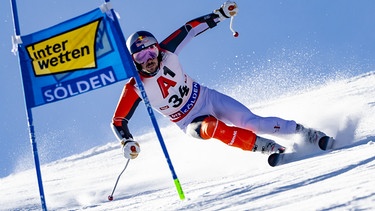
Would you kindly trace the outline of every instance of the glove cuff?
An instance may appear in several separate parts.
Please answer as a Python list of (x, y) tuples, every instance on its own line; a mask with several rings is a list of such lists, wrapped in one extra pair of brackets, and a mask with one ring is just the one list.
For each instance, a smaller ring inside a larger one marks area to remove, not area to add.
[(219, 9), (218, 10), (222, 16), (224, 16), (226, 18), (230, 18), (230, 17), (226, 15), (222, 7)]
[(127, 142), (135, 141), (131, 138), (125, 139), (125, 138), (120, 141), (122, 142), (120, 142), (122, 147), (124, 147)]

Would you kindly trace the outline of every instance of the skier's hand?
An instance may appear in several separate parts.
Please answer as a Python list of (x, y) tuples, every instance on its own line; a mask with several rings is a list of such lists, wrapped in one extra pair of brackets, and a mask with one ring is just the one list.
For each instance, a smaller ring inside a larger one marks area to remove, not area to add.
[(122, 147), (122, 149), (124, 157), (128, 159), (135, 159), (138, 155), (140, 152), (140, 144), (139, 146), (138, 142), (131, 140), (133, 139), (129, 139), (127, 140), (122, 140), (123, 149)]
[(219, 15), (220, 21), (221, 21), (227, 18), (231, 18), (232, 16), (236, 16), (238, 12), (238, 7), (236, 3), (234, 2), (227, 1), (218, 9), (213, 12), (218, 15)]

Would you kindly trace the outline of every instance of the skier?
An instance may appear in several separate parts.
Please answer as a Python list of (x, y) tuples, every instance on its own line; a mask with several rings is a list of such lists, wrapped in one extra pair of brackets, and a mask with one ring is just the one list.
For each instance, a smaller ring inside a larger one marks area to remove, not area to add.
[[(182, 49), (190, 40), (208, 29), (212, 28), (222, 21), (238, 14), (238, 8), (236, 3), (227, 1), (218, 9), (207, 15), (191, 20), (173, 33), (163, 41), (159, 43), (153, 35), (146, 31), (138, 31), (129, 36), (126, 43), (142, 81), (152, 107), (175, 123), (187, 134), (200, 139), (208, 139), (215, 138), (230, 146), (237, 147), (249, 151), (259, 151), (266, 154), (283, 153), (286, 148), (272, 140), (264, 138), (255, 133), (278, 135), (301, 133), (310, 143), (316, 143), (321, 137), (326, 135), (322, 132), (306, 128), (292, 120), (286, 120), (276, 117), (262, 117), (254, 114), (246, 107), (236, 100), (215, 90), (203, 86), (189, 76), (183, 69), (178, 59), (178, 55)], [(128, 123), (141, 99), (139, 89), (133, 77), (125, 85), (113, 117), (111, 126), (117, 138), (121, 141), (124, 158), (133, 159), (137, 157), (140, 151), (140, 146), (134, 139), (128, 128)]]

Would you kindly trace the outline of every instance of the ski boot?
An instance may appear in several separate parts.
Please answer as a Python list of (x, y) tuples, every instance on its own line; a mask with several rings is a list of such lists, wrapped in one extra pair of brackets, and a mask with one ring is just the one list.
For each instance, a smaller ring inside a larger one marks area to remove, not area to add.
[(252, 151), (254, 152), (259, 151), (264, 154), (282, 153), (284, 152), (286, 148), (276, 143), (275, 141), (258, 136), (256, 137), (256, 141), (255, 143)]
[(319, 149), (326, 150), (331, 149), (333, 146), (334, 139), (333, 138), (328, 136), (324, 133), (320, 131), (310, 128), (306, 128), (302, 125), (301, 124), (297, 124), (296, 128), (296, 132), (301, 134), (304, 140), (312, 144), (317, 145), (321, 148)]

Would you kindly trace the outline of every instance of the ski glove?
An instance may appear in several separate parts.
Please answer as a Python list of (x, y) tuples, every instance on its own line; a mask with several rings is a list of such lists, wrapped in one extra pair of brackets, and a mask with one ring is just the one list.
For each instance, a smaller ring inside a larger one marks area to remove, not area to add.
[(221, 21), (227, 18), (231, 18), (232, 16), (236, 16), (238, 12), (238, 7), (236, 3), (234, 2), (227, 1), (222, 5), (221, 6), (219, 9), (215, 10), (214, 9), (214, 13), (218, 15), (220, 20)]
[(138, 142), (134, 141), (131, 139), (126, 139), (128, 140), (123, 139), (121, 143), (122, 143), (123, 146), (122, 151), (123, 149), (123, 154), (126, 159), (135, 159), (138, 155), (140, 152), (140, 144), (139, 146)]

